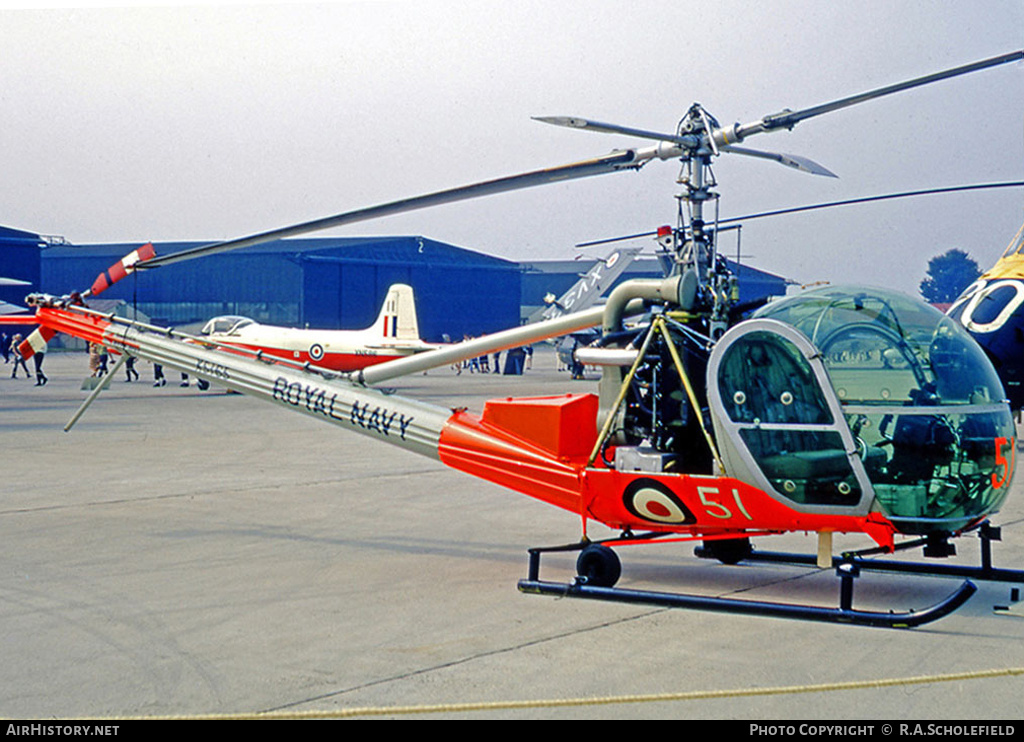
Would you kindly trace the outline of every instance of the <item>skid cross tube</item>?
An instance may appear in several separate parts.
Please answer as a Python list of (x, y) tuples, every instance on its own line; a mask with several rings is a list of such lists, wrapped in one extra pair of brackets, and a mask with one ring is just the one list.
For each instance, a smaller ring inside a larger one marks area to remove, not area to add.
[(911, 628), (935, 621), (959, 609), (978, 589), (967, 579), (947, 598), (928, 608), (904, 612), (880, 612), (853, 609), (853, 584), (860, 571), (858, 565), (847, 562), (839, 565), (836, 570), (840, 580), (840, 604), (837, 609), (810, 605), (705, 596), (690, 594), (640, 590), (590, 585), (585, 577), (579, 576), (571, 584), (540, 580), (540, 559), (543, 552), (580, 550), (588, 544), (577, 544), (558, 547), (529, 549), (529, 577), (518, 582), (518, 588), (522, 593), (568, 598), (582, 598), (602, 601), (768, 617), (782, 618), (886, 628)]
[[(991, 542), (1002, 539), (1000, 529), (985, 522), (978, 528), (981, 553), (981, 566), (919, 562), (908, 562), (880, 559), (867, 559), (857, 553), (833, 557), (832, 564), (837, 568), (844, 563), (855, 564), (859, 569), (869, 571), (943, 577), (955, 577), (982, 581), (1024, 583), (1024, 571), (992, 567)], [(742, 561), (814, 566), (817, 559), (817, 555), (754, 550)], [(697, 557), (711, 559), (715, 558), (706, 547), (700, 546), (693, 551)], [(925, 540), (912, 542), (906, 546), (924, 545)]]

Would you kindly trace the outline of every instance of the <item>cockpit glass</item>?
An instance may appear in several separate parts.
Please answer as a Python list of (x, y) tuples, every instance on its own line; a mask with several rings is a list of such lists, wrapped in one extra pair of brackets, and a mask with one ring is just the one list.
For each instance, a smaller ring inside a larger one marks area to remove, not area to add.
[(932, 307), (894, 292), (874, 289), (831, 287), (795, 296), (764, 307), (754, 315), (786, 322), (805, 334), (817, 348), (881, 507), (907, 533), (956, 530), (997, 509), (1007, 494), (1013, 467), (1015, 429), (1001, 382), (986, 355), (959, 324)]
[(225, 335), (234, 333), (246, 326), (254, 324), (254, 321), (250, 318), (238, 316), (219, 316), (208, 321), (201, 330), (201, 334), (206, 335)]
[(755, 315), (783, 321), (798, 328), (819, 348), (840, 400), (845, 403), (880, 404), (901, 404), (919, 402), (950, 404), (972, 404), (1001, 401), (1005, 396), (998, 376), (983, 352), (960, 325), (932, 307), (896, 293), (872, 289), (846, 289), (835, 288), (815, 291), (766, 306)]

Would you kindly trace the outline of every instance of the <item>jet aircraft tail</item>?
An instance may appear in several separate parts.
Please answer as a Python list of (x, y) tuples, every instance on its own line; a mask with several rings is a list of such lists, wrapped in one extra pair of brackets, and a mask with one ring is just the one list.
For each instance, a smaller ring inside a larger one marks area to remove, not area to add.
[(419, 340), (419, 332), (413, 291), (410, 286), (403, 284), (392, 284), (389, 289), (384, 301), (379, 315), (372, 329), (386, 340)]
[(528, 319), (530, 323), (551, 319), (571, 313), (585, 310), (595, 304), (637, 257), (641, 251), (640, 248), (621, 248), (603, 259), (598, 259), (586, 273), (580, 275), (579, 280), (557, 299), (552, 294), (545, 298), (546, 306), (535, 311)]

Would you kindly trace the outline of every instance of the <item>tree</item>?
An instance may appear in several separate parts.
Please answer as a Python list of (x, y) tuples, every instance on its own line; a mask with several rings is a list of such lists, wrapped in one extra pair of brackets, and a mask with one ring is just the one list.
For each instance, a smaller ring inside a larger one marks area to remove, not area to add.
[(932, 258), (928, 263), (927, 276), (920, 284), (921, 295), (928, 303), (951, 303), (973, 282), (982, 274), (977, 262), (964, 251), (958, 248), (954, 248), (941, 255)]

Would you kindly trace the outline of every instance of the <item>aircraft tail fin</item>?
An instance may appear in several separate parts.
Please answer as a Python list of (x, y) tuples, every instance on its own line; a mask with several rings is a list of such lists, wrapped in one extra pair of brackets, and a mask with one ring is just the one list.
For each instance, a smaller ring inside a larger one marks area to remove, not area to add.
[(613, 252), (606, 258), (597, 260), (588, 271), (580, 276), (579, 280), (560, 297), (556, 298), (550, 294), (544, 299), (548, 305), (537, 310), (527, 319), (531, 323), (551, 319), (586, 309), (595, 304), (620, 275), (628, 268), (641, 252), (640, 248), (623, 248)]
[(413, 291), (410, 286), (403, 284), (392, 284), (389, 289), (384, 301), (379, 315), (373, 327), (385, 340), (419, 340), (419, 332)]

